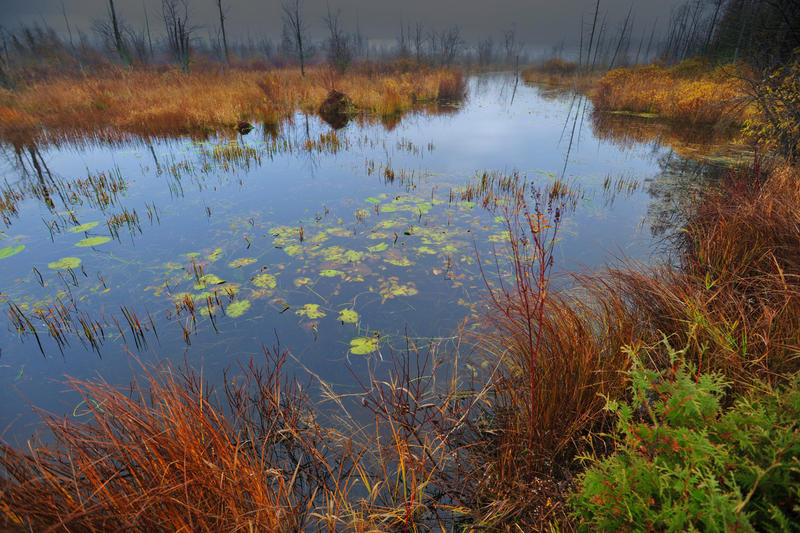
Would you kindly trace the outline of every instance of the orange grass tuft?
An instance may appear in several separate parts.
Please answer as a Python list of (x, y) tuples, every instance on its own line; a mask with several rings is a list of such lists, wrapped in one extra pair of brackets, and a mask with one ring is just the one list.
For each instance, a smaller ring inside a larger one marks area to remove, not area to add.
[(723, 66), (711, 72), (697, 69), (691, 59), (670, 69), (655, 65), (617, 69), (607, 72), (596, 84), (590, 96), (597, 109), (609, 111), (622, 111), (634, 113), (653, 114), (666, 119), (694, 124), (728, 124), (741, 125), (747, 120), (755, 116), (755, 110), (749, 105), (744, 82), (733, 75), (736, 66)]
[[(295, 386), (280, 379), (281, 357), (272, 359), (268, 377), (251, 365), (246, 387), (231, 386), (228, 392), (233, 415), (225, 416), (223, 408), (215, 402), (202, 377), (189, 370), (152, 369), (145, 372), (146, 388), (135, 384), (127, 394), (104, 382), (70, 381), (70, 387), (82, 395), (85, 421), (42, 415), (56, 446), (32, 441), (27, 454), (2, 444), (0, 458), (3, 475), (0, 484), (0, 522), (5, 527), (41, 531), (295, 531), (301, 529), (312, 494), (306, 491), (322, 477), (323, 460), (317, 460), (313, 426), (301, 420), (303, 400)], [(250, 393), (259, 395), (247, 409), (236, 402)]]

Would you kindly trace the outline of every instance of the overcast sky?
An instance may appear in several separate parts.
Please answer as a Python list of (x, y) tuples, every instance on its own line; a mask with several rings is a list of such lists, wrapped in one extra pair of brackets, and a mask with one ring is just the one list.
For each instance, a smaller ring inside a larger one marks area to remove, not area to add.
[[(370, 40), (396, 39), (401, 21), (412, 24), (420, 20), (429, 28), (441, 28), (456, 25), (461, 27), (465, 39), (473, 43), (491, 34), (498, 41), (505, 29), (515, 25), (519, 36), (524, 42), (538, 47), (556, 45), (563, 40), (568, 48), (577, 44), (581, 13), (589, 27), (596, 0), (330, 0), (331, 9), (340, 9), (347, 29), (354, 30), (357, 18), (363, 35)], [(231, 41), (251, 37), (256, 41), (266, 35), (276, 42), (280, 38), (281, 20), (280, 0), (222, 0), (227, 9), (226, 27)], [(64, 33), (65, 29), (61, 0), (0, 0), (0, 24), (12, 30), (20, 24), (45, 23)], [(616, 29), (632, 4), (635, 19), (634, 36), (649, 28), (656, 19), (663, 24), (669, 17), (670, 11), (681, 0), (600, 0), (601, 14), (607, 11), (609, 28)], [(119, 17), (134, 27), (144, 27), (144, 6), (148, 11), (152, 33), (161, 35), (161, 0), (115, 0)], [(70, 24), (85, 31), (90, 30), (92, 20), (107, 17), (107, 0), (63, 0)], [(216, 31), (218, 24), (215, 0), (189, 0), (191, 22), (201, 27), (197, 35), (203, 37)], [(324, 0), (304, 0), (304, 8), (310, 32), (316, 40), (325, 35), (322, 19), (328, 2)]]

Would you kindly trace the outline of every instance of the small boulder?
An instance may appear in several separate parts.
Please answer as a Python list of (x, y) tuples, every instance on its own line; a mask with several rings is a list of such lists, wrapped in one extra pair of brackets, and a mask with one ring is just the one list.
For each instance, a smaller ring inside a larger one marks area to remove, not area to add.
[(347, 124), (351, 116), (355, 110), (355, 106), (350, 98), (345, 94), (335, 90), (331, 90), (326, 98), (319, 107), (318, 113), (321, 118), (335, 129), (339, 129)]
[(251, 123), (244, 121), (242, 121), (237, 124), (236, 129), (237, 131), (243, 135), (245, 135), (251, 132), (254, 128), (254, 127)]

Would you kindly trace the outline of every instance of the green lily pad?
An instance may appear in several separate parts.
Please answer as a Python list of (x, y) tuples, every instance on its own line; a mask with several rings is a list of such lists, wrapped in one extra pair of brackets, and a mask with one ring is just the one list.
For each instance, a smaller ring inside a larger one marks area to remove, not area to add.
[(401, 267), (406, 267), (412, 265), (411, 261), (406, 258), (394, 258), (392, 259), (385, 259), (384, 261), (393, 265)]
[(377, 198), (373, 197), (369, 197), (365, 199), (365, 202), (375, 204), (381, 203), (379, 202), (381, 201)]
[(252, 278), (252, 282), (255, 286), (260, 287), (266, 289), (274, 289), (277, 285), (276, 277), (274, 275), (266, 273), (262, 273)]
[(299, 277), (294, 280), (294, 285), (299, 288), (299, 287), (307, 285), (312, 281), (310, 278), (306, 277)]
[(358, 355), (366, 355), (378, 350), (379, 344), (379, 339), (372, 337), (358, 337), (350, 340), (350, 353)]
[(324, 277), (329, 277), (344, 276), (344, 272), (334, 269), (327, 269), (320, 271), (320, 275)]
[(17, 246), (11, 246), (0, 248), (0, 259), (6, 258), (14, 255), (22, 251), (25, 247), (25, 245), (19, 245)]
[(74, 233), (78, 233), (85, 232), (92, 229), (97, 226), (98, 226), (99, 222), (96, 221), (92, 222), (85, 223), (71, 228), (67, 231)]
[(229, 263), (228, 266), (232, 268), (238, 268), (252, 264), (256, 262), (256, 259), (252, 258), (239, 258)]
[(206, 257), (209, 261), (213, 262), (219, 259), (219, 258), (223, 252), (222, 248), (217, 248), (212, 252), (208, 255)]
[(346, 261), (356, 263), (361, 261), (365, 253), (353, 250), (346, 250), (342, 256)]
[(427, 254), (431, 255), (436, 254), (436, 251), (426, 246), (422, 246), (416, 249), (419, 254)]
[(110, 237), (102, 236), (92, 237), (83, 239), (74, 245), (80, 247), (92, 247), (104, 244), (112, 240)]
[(345, 309), (340, 311), (337, 320), (338, 320), (344, 323), (357, 323), (359, 316), (357, 312), (351, 309)]
[(389, 246), (387, 243), (383, 242), (376, 245), (368, 247), (368, 251), (375, 253), (381, 252), (386, 250)]
[(55, 262), (48, 263), (49, 269), (64, 270), (72, 268), (77, 268), (81, 264), (82, 260), (76, 257), (64, 257)]
[(303, 251), (303, 249), (302, 245), (297, 244), (294, 244), (286, 246), (282, 249), (291, 257), (293, 257), (299, 254)]
[(199, 278), (198, 283), (195, 284), (194, 289), (198, 290), (202, 289), (210, 285), (217, 285), (224, 284), (226, 281), (213, 274), (205, 274)]
[(227, 315), (233, 318), (236, 318), (242, 315), (249, 310), (250, 306), (250, 301), (245, 299), (245, 300), (236, 301), (230, 304), (226, 310)]
[(319, 309), (319, 304), (305, 304), (302, 309), (295, 311), (295, 314), (299, 316), (305, 316), (310, 319), (322, 318), (326, 316), (326, 313), (325, 313)]

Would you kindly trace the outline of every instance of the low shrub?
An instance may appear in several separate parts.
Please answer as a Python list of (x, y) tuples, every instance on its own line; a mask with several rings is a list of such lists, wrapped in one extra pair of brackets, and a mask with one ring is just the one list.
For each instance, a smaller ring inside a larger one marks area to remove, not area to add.
[(800, 380), (796, 374), (783, 389), (755, 388), (726, 409), (722, 406), (726, 384), (721, 374), (697, 374), (694, 367), (684, 362), (681, 354), (664, 345), (672, 365), (661, 371), (647, 370), (639, 363), (630, 371), (631, 399), (630, 403), (608, 400), (607, 409), (619, 416), (613, 439), (617, 452), (601, 460), (594, 459), (594, 465), (580, 476), (579, 489), (570, 499), (581, 530), (588, 531), (800, 531)]

